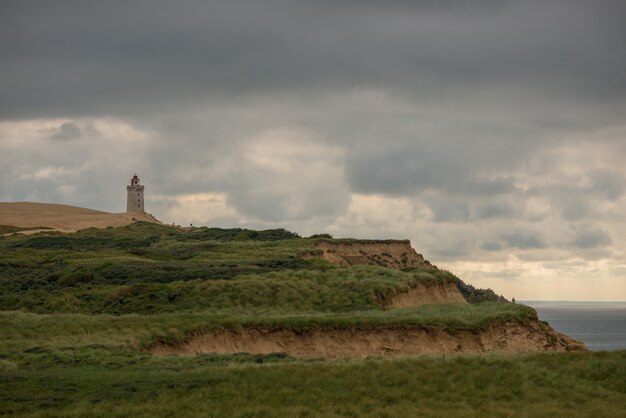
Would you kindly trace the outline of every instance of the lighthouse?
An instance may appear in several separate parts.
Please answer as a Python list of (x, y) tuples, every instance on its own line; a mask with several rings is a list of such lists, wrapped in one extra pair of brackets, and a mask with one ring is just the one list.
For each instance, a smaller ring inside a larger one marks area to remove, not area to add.
[(127, 187), (127, 212), (144, 212), (144, 186), (140, 184), (140, 180), (136, 173), (132, 178), (130, 183)]

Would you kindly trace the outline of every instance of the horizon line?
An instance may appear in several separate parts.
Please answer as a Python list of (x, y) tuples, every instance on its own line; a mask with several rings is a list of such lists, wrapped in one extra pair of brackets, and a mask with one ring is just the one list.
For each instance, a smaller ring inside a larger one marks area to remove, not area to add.
[(588, 303), (626, 303), (626, 300), (544, 300), (530, 299), (526, 299), (524, 300), (516, 300), (516, 302), (567, 302)]

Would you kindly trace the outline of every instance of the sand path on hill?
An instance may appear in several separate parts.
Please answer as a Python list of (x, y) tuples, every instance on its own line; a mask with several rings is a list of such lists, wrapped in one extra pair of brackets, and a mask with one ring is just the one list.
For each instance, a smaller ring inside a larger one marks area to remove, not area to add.
[[(58, 231), (67, 232), (74, 232), (78, 230), (92, 227), (100, 228), (124, 226), (135, 221), (157, 222), (155, 218), (145, 213), (111, 213), (90, 209), (73, 206), (47, 203), (20, 202), (10, 203), (0, 202), (0, 225), (5, 225), (19, 227), (48, 227)], [(34, 233), (34, 229), (25, 233)]]

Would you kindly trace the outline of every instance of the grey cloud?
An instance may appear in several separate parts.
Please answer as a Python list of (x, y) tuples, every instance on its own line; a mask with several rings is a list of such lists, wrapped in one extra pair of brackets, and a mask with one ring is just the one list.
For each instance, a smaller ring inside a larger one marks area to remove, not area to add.
[[(601, 207), (603, 202), (617, 202), (624, 194), (625, 189), (624, 182), (624, 176), (615, 168), (610, 168), (591, 170), (587, 170), (583, 167), (577, 167), (579, 178), (569, 178), (556, 171), (552, 174), (554, 178), (550, 184), (531, 187), (524, 195), (529, 196), (543, 196), (549, 199), (553, 208), (566, 220), (574, 222), (603, 215)], [(620, 154), (619, 148), (615, 147), (614, 152)]]
[(480, 248), (486, 251), (494, 252), (499, 251), (503, 249), (503, 245), (500, 242), (496, 241), (487, 241), (482, 244)]
[[(369, 134), (369, 140), (356, 143), (348, 152), (347, 165), (347, 174), (355, 191), (384, 193), (390, 195), (416, 193), (426, 190), (443, 188), (457, 194), (492, 196), (514, 191), (515, 187), (512, 178), (484, 178), (478, 173), (479, 169), (486, 171), (511, 170), (520, 164), (525, 157), (541, 148), (541, 144), (531, 140), (531, 147), (519, 139), (522, 133), (512, 129), (506, 137), (492, 138), (493, 128), (485, 124), (473, 124), (468, 126), (462, 122), (455, 124), (455, 129), (445, 126), (446, 121), (441, 121), (442, 126), (430, 129), (426, 134), (419, 126), (412, 127), (413, 123), (403, 124), (402, 132), (392, 125), (384, 129), (386, 138), (381, 139)], [(471, 131), (472, 137), (467, 137)]]
[(340, 184), (326, 183), (321, 182), (315, 185), (301, 185), (296, 181), (293, 187), (277, 184), (272, 184), (243, 187), (237, 190), (228, 191), (228, 202), (242, 214), (265, 222), (276, 223), (288, 221), (305, 221), (317, 218), (327, 218), (332, 219), (344, 210), (348, 203), (348, 198)]
[[(584, 100), (602, 107), (594, 115), (620, 115), (626, 87), (624, 54), (619, 54), (626, 32), (621, 17), (625, 7), (619, 1), (503, 2), (483, 1), (468, 7), (465, 2), (385, 2), (384, 6), (374, 2), (256, 1), (189, 2), (140, 1), (129, 4), (114, 1), (89, 4), (72, 1), (48, 3), (21, 1), (3, 2), (0, 24), (0, 58), (5, 64), (0, 89), (0, 113), (6, 118), (108, 114), (120, 116), (151, 114), (211, 100), (278, 92), (294, 95), (306, 92), (328, 92), (365, 86), (387, 88), (416, 101), (451, 103), (465, 96), (480, 106), (492, 100), (482, 93), (500, 91), (495, 106), (531, 112), (536, 105), (529, 93), (546, 101), (567, 104), (574, 100)], [(533, 116), (550, 121), (550, 115), (538, 108)], [(569, 117), (571, 123), (582, 119)]]
[(476, 217), (483, 220), (487, 219), (502, 218), (510, 218), (518, 212), (517, 208), (512, 204), (508, 202), (502, 202), (494, 201), (496, 202), (479, 203), (475, 211)]
[(498, 252), (503, 251), (508, 248), (523, 250), (534, 249), (546, 249), (548, 246), (542, 234), (536, 231), (528, 230), (516, 230), (514, 231), (501, 233), (494, 239), (484, 241), (480, 246), (481, 250), (489, 252)]
[(428, 204), (432, 211), (436, 222), (466, 222), (469, 218), (469, 205), (467, 201), (457, 199), (437, 196), (427, 199)]
[(600, 170), (589, 173), (589, 175), (592, 181), (591, 191), (613, 201), (619, 199), (624, 193), (625, 185), (623, 176), (619, 172), (608, 170)]
[(71, 140), (76, 139), (80, 137), (82, 133), (81, 129), (73, 122), (66, 122), (61, 125), (51, 133), (50, 138), (54, 140)]
[(457, 259), (465, 257), (470, 253), (471, 249), (467, 242), (463, 241), (456, 241), (454, 242), (446, 243), (449, 245), (441, 246), (441, 245), (431, 249), (430, 253), (433, 257), (443, 259)]
[(551, 186), (548, 190), (539, 193), (547, 193), (551, 200), (553, 207), (557, 209), (563, 218), (570, 221), (577, 221), (589, 216), (593, 213), (594, 209), (591, 199), (588, 193), (578, 188), (573, 188), (567, 185)]
[(565, 178), (556, 184), (546, 187), (540, 187), (532, 189), (529, 193), (531, 195), (544, 195), (549, 197), (554, 208), (559, 211), (562, 217), (570, 221), (577, 221), (597, 215), (599, 211), (598, 207), (599, 203), (606, 201), (616, 201), (624, 194), (624, 185), (622, 181), (623, 177), (618, 173), (607, 170), (597, 171), (589, 175), (592, 181), (591, 186), (571, 186)]
[(598, 227), (586, 227), (576, 231), (576, 235), (573, 244), (576, 248), (585, 249), (591, 249), (609, 246), (612, 242), (610, 235), (604, 230)]
[(533, 231), (516, 231), (502, 234), (501, 237), (510, 247), (521, 249), (539, 249), (546, 248), (547, 245), (543, 237), (540, 233)]
[[(513, 177), (508, 177), (506, 178), (478, 179), (472, 179), (468, 180), (463, 184), (462, 188), (466, 193), (475, 195), (486, 196), (495, 196), (514, 192), (516, 188)], [(515, 147), (511, 150), (515, 153)]]

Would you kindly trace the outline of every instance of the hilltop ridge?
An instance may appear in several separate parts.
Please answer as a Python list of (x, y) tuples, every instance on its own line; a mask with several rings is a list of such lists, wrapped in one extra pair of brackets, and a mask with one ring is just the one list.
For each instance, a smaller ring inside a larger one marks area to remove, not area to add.
[(12, 230), (7, 228), (5, 233), (18, 232), (28, 234), (39, 232), (43, 229), (65, 232), (74, 232), (82, 229), (116, 227), (124, 226), (136, 221), (141, 221), (159, 223), (152, 215), (143, 212), (123, 213), (114, 213), (68, 205), (49, 203), (27, 202), (0, 202), (0, 226), (15, 228)]

